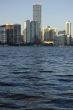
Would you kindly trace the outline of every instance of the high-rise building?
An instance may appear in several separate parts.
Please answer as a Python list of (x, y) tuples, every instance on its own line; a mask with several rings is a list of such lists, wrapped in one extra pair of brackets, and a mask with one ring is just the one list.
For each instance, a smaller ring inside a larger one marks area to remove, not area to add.
[(30, 21), (28, 20), (24, 22), (24, 29), (23, 33), (24, 35), (23, 40), (24, 44), (30, 44), (39, 42), (39, 33), (40, 33), (39, 29), (39, 25), (37, 21)]
[(40, 29), (41, 27), (41, 5), (33, 5), (33, 21), (37, 21), (39, 24)]
[(67, 45), (71, 45), (71, 23), (72, 22), (68, 21), (66, 23), (66, 29), (67, 41)]
[(28, 20), (24, 22), (24, 29), (23, 34), (24, 32), (23, 42), (26, 43), (30, 43), (30, 20)]
[(39, 25), (37, 21), (31, 21), (30, 26), (30, 33), (31, 39), (31, 43), (38, 43), (40, 41), (39, 36)]
[(68, 21), (66, 23), (66, 35), (70, 35), (69, 36), (71, 35), (71, 23), (72, 22)]

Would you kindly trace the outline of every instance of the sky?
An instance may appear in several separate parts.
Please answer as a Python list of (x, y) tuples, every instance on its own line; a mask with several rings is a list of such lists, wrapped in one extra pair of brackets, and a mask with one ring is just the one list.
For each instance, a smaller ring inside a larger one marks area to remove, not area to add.
[(32, 8), (33, 4), (38, 4), (42, 5), (42, 25), (43, 27), (47, 25), (53, 27), (58, 28), (56, 29), (61, 30), (65, 29), (65, 22), (69, 20), (70, 20), (72, 24), (73, 22), (73, 0), (0, 0), (0, 25), (3, 24), (9, 23), (13, 24), (18, 23), (22, 25), (23, 25), (24, 21), (28, 20), (27, 19), (31, 20), (33, 19), (32, 16), (33, 12), (32, 14)]

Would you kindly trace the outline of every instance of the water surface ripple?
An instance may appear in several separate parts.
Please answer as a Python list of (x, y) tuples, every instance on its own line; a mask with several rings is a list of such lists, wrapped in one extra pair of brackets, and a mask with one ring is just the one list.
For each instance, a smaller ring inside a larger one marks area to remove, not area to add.
[(73, 110), (73, 47), (38, 47), (34, 46), (36, 47), (0, 47), (0, 110)]

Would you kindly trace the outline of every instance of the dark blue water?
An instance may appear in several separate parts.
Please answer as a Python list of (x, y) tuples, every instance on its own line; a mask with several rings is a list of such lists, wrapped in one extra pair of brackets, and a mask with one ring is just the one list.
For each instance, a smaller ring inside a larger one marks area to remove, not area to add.
[(36, 47), (0, 47), (0, 110), (73, 110), (73, 47), (38, 47), (34, 46)]

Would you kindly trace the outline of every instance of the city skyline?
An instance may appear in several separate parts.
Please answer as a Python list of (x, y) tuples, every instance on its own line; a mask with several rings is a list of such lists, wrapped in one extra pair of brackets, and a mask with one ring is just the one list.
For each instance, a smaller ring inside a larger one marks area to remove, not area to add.
[[(32, 16), (33, 15), (32, 11), (32, 7), (34, 4), (38, 4), (42, 5), (42, 26), (46, 26), (47, 25), (57, 28), (59, 30), (65, 29), (65, 22), (68, 20), (72, 21), (70, 22), (73, 23), (72, 7), (72, 6), (73, 1), (71, 0), (60, 0), (62, 1), (54, 0), (55, 1), (51, 0), (52, 1), (48, 0), (30, 0), (28, 3), (28, 0), (26, 1), (27, 0), (16, 1), (18, 0), (13, 1), (7, 0), (8, 1), (1, 0), (0, 3), (0, 11), (1, 15), (0, 16), (1, 16), (0, 20), (0, 24), (13, 23), (19, 23), (23, 25), (23, 22), (28, 19), (32, 20), (33, 19)], [(73, 36), (73, 32), (72, 30), (72, 34)]]

